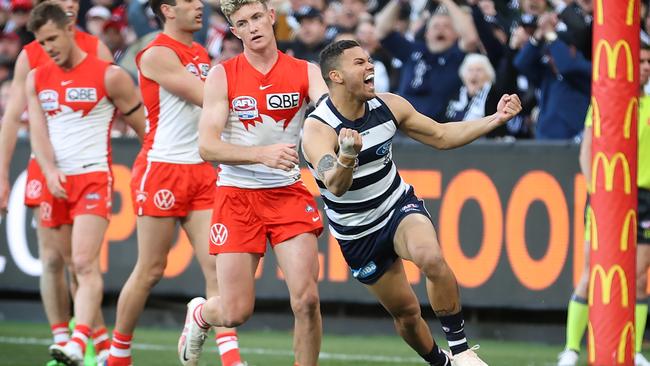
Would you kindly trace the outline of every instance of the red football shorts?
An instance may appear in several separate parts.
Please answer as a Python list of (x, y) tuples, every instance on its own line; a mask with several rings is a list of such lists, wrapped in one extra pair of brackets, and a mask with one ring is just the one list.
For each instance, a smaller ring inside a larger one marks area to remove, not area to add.
[(43, 194), (46, 189), (46, 181), (42, 171), (35, 158), (31, 158), (28, 163), (27, 170), (27, 175), (24, 199), (24, 203), (27, 207), (34, 208), (39, 207), (43, 198)]
[(40, 205), (41, 211), (41, 224), (45, 227), (58, 227), (62, 225), (72, 224), (75, 217), (81, 215), (94, 215), (109, 219), (112, 206), (112, 196), (113, 180), (111, 172), (93, 172), (82, 174), (66, 176), (66, 181), (63, 186), (68, 196), (67, 200), (55, 198), (46, 188), (43, 193), (43, 199)]
[(250, 253), (265, 254), (267, 239), (274, 246), (303, 233), (313, 233), (318, 236), (323, 231), (323, 225), (315, 201), (302, 182), (298, 182), (289, 186), (276, 188), (262, 189), (247, 189), (224, 186), (217, 187), (210, 233), (210, 254), (229, 253)]
[(133, 167), (131, 185), (133, 205), (136, 215), (141, 216), (168, 217), (186, 217), (190, 211), (212, 209), (216, 187), (216, 170), (210, 163), (188, 164), (178, 164), (158, 162), (148, 162), (145, 155), (141, 155), (136, 160)]

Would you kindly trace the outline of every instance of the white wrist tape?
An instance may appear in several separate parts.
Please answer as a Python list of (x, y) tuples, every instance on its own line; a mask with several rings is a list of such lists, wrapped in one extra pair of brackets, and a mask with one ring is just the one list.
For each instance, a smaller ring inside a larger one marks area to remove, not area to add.
[(354, 148), (354, 138), (352, 137), (344, 137), (339, 139), (340, 154), (350, 156), (356, 157), (358, 155), (355, 149)]

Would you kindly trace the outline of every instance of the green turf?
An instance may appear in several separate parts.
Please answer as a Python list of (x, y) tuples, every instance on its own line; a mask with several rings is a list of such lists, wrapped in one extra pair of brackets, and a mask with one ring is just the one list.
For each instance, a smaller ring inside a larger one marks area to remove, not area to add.
[[(323, 341), (320, 366), (337, 366), (350, 365), (354, 366), (379, 365), (411, 366), (422, 365), (415, 354), (396, 336), (355, 336), (325, 335)], [(8, 366), (12, 365), (29, 366), (44, 365), (48, 359), (47, 346), (50, 339), (49, 327), (45, 324), (0, 322), (0, 364)], [(482, 345), (479, 353), (488, 364), (495, 366), (541, 366), (554, 365), (559, 347), (530, 343), (473, 340)], [(293, 361), (291, 354), (291, 334), (284, 332), (273, 332), (269, 331), (243, 332), (239, 334), (242, 354), (250, 366), (291, 366)], [(137, 329), (134, 352), (134, 363), (139, 366), (154, 365), (158, 366), (171, 365), (179, 365), (176, 352), (176, 343), (180, 330), (147, 328)], [(211, 342), (206, 344), (200, 366), (219, 365), (217, 351), (211, 336)]]

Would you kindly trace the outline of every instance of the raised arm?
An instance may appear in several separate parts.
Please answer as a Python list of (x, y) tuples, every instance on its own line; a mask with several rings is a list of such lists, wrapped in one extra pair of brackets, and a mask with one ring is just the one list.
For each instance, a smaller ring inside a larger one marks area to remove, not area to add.
[(310, 101), (315, 105), (321, 98), (324, 95), (328, 93), (327, 85), (323, 79), (321, 73), (319, 66), (308, 62), (308, 72), (309, 90), (308, 92)]
[(521, 111), (521, 103), (516, 94), (504, 94), (498, 104), (496, 113), (479, 119), (459, 122), (439, 123), (428, 117), (416, 111), (412, 105), (402, 97), (389, 93), (379, 95), (388, 105), (399, 122), (399, 129), (415, 140), (438, 149), (449, 149), (462, 146), (488, 133), (497, 127), (502, 125)]
[[(321, 122), (308, 117), (305, 122), (303, 133), (303, 140), (302, 145), (305, 158), (315, 169), (319, 178), (325, 185), (328, 191), (337, 196), (342, 196), (350, 188), (353, 178), (353, 172), (356, 165), (357, 156), (362, 147), (362, 141), (358, 132), (350, 129), (342, 129), (338, 137), (333, 129)], [(335, 150), (339, 150), (338, 158)]]
[(122, 113), (122, 117), (136, 132), (141, 142), (143, 141), (145, 130), (145, 117), (143, 104), (138, 90), (129, 74), (119, 66), (113, 65), (107, 69), (105, 76), (105, 83), (108, 95), (117, 109)]
[(49, 136), (46, 118), (35, 90), (35, 84), (34, 79), (35, 69), (28, 73), (26, 81), (26, 88), (27, 102), (29, 117), (31, 148), (46, 178), (47, 182), (48, 188), (53, 195), (58, 198), (68, 198), (62, 184), (65, 180), (65, 175), (60, 171), (56, 165), (54, 151)]
[(198, 106), (203, 106), (203, 82), (198, 78), (186, 70), (177, 55), (171, 49), (161, 46), (157, 46), (149, 49), (142, 54), (140, 61), (140, 68), (143, 76), (154, 81), (166, 90), (175, 95), (189, 102)]
[(205, 83), (204, 100), (206, 101), (203, 106), (199, 123), (199, 150), (201, 157), (205, 160), (230, 165), (243, 165), (260, 163), (270, 167), (290, 171), (298, 162), (298, 155), (295, 149), (295, 145), (283, 143), (265, 146), (242, 146), (229, 143), (221, 140), (221, 134), (226, 125), (229, 115), (229, 104), (227, 92), (228, 88), (225, 70), (222, 65), (217, 65), (209, 73)]
[(384, 39), (387, 35), (393, 31), (396, 22), (399, 15), (400, 5), (400, 0), (390, 0), (384, 7), (380, 12), (375, 15), (376, 33), (379, 40)]
[(446, 8), (452, 21), (454, 28), (459, 36), (459, 45), (460, 49), (466, 52), (473, 52), (477, 50), (479, 43), (479, 37), (471, 15), (466, 12), (462, 9), (452, 0), (438, 0), (438, 2)]
[(29, 71), (29, 62), (25, 51), (23, 50), (19, 55), (15, 65), (13, 78), (5, 112), (2, 118), (2, 124), (0, 130), (0, 212), (6, 212), (7, 208), (10, 185), (9, 180), (10, 166), (15, 149), (19, 129), (21, 116), (27, 104), (25, 92), (25, 83), (27, 75)]

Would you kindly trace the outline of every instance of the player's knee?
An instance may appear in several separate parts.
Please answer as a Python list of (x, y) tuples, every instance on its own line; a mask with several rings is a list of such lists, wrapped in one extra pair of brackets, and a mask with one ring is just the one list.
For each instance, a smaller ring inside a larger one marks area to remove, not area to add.
[(41, 251), (40, 255), (40, 259), (43, 267), (43, 271), (49, 273), (56, 273), (60, 272), (64, 270), (66, 265), (65, 260), (58, 252), (54, 251)]
[(397, 325), (401, 328), (406, 328), (408, 329), (416, 327), (421, 318), (421, 311), (418, 303), (406, 306), (401, 309), (392, 312), (393, 317)]
[(136, 266), (135, 272), (139, 282), (149, 288), (151, 288), (157, 284), (163, 276), (165, 267), (164, 263), (160, 265), (147, 266), (149, 267)]
[(243, 324), (252, 316), (254, 304), (241, 301), (236, 302), (230, 302), (222, 308), (222, 314), (218, 314), (222, 321), (222, 326), (226, 327), (231, 328), (237, 327)]
[(320, 307), (318, 292), (314, 290), (315, 291), (308, 291), (295, 298), (291, 300), (291, 305), (294, 315), (299, 316), (311, 316), (319, 311), (319, 305)]
[(97, 265), (94, 260), (92, 260), (85, 256), (73, 256), (72, 261), (72, 265), (73, 271), (77, 278), (91, 275), (99, 273), (99, 269)]
[(447, 264), (442, 255), (440, 254), (427, 253), (418, 260), (416, 262), (421, 270), (426, 276), (429, 280), (434, 280), (441, 277), (448, 272)]

